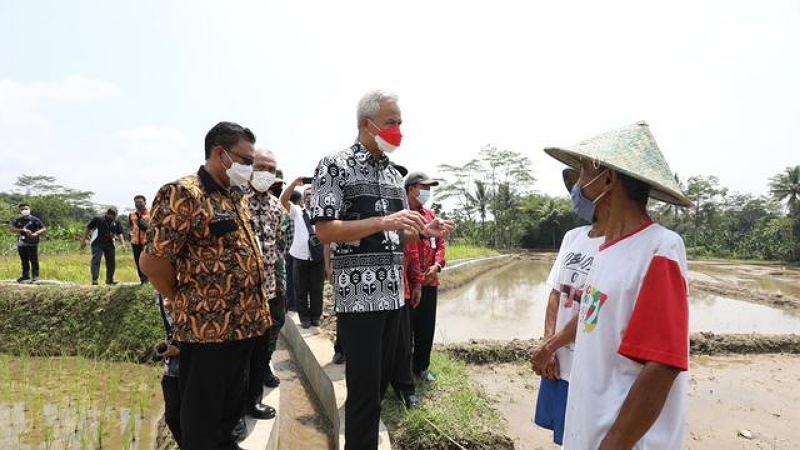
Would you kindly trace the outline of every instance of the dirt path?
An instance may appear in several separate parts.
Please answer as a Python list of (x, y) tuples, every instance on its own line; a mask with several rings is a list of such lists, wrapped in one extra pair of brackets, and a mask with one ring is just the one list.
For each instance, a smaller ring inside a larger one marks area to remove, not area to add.
[[(691, 358), (691, 377), (688, 420), (690, 425), (686, 448), (694, 450), (741, 449), (763, 449), (788, 450), (800, 447), (800, 382), (800, 355), (750, 355), (746, 356), (697, 356)], [(473, 379), (507, 420), (510, 436), (519, 450), (552, 449), (552, 433), (534, 426), (531, 421), (539, 380), (526, 366), (519, 364), (499, 364), (495, 365), (469, 366)], [(739, 431), (752, 434), (752, 439), (741, 437)]]

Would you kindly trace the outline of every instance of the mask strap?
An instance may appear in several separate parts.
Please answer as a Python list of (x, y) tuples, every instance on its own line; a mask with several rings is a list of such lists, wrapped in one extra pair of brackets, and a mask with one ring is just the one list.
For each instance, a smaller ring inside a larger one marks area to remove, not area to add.
[(594, 160), (593, 158), (592, 164), (594, 169), (597, 170), (601, 167), (600, 166), (596, 158)]
[(605, 172), (609, 169), (605, 169), (596, 176), (582, 187), (583, 188), (585, 188), (589, 186), (593, 183), (603, 175), (605, 174)]

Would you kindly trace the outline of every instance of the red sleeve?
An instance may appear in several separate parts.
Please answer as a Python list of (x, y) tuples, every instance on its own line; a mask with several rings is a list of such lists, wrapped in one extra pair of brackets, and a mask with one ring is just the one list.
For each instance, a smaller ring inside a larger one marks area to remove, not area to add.
[(420, 284), (425, 280), (420, 265), (420, 259), (418, 249), (418, 242), (413, 243), (408, 243), (404, 245), (404, 253), (408, 260), (408, 278), (411, 285), (415, 286)]
[(435, 257), (435, 261), (440, 267), (444, 268), (446, 263), (445, 252), (445, 238), (437, 238), (437, 248)]
[(655, 256), (646, 274), (635, 306), (618, 351), (622, 355), (641, 363), (652, 361), (657, 362), (683, 370), (688, 370), (689, 337), (688, 328), (688, 307), (687, 286), (679, 264), (675, 261), (662, 256)]

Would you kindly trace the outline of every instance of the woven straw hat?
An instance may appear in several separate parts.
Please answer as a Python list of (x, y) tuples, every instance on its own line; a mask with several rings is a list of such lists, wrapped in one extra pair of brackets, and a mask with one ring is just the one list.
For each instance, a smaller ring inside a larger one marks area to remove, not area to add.
[(677, 183), (646, 122), (639, 122), (635, 124), (604, 133), (569, 147), (551, 147), (543, 149), (549, 155), (573, 168), (579, 169), (582, 161), (589, 160), (623, 173), (651, 185), (650, 197), (675, 205), (690, 207), (694, 204), (685, 195)]

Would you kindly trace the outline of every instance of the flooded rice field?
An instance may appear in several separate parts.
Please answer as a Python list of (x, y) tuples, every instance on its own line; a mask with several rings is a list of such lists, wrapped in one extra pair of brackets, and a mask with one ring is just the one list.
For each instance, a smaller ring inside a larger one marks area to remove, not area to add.
[(76, 357), (37, 357), (0, 355), (0, 448), (25, 450), (52, 449), (152, 449), (155, 430), (154, 425), (162, 413), (163, 403), (160, 385), (161, 367), (131, 363), (116, 363)]
[[(550, 289), (544, 284), (552, 263), (526, 260), (485, 274), (466, 286), (445, 293), (439, 298), (436, 339), (440, 343), (464, 342), (473, 339), (494, 339), (501, 340), (538, 338), (542, 336), (546, 302)], [(692, 290), (690, 294), (690, 331), (694, 332), (783, 334), (800, 333), (800, 316), (784, 310), (702, 291)], [(757, 277), (750, 281), (777, 284), (791, 293), (790, 282), (768, 277)], [(725, 268), (711, 267), (711, 271), (723, 271)]]

